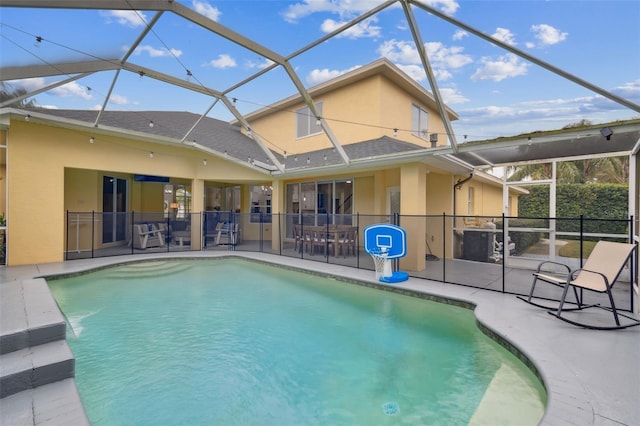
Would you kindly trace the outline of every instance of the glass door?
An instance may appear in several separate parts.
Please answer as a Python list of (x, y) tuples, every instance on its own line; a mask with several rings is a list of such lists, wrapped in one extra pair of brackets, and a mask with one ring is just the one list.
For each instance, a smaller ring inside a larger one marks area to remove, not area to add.
[(103, 180), (103, 214), (102, 239), (103, 243), (112, 243), (122, 241), (126, 241), (126, 225), (127, 193), (127, 180), (104, 175)]

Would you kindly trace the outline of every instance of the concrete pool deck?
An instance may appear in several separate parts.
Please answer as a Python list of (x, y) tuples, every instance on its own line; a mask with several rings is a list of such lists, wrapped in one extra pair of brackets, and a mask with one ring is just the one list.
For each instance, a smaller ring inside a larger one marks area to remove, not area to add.
[[(545, 414), (540, 425), (640, 425), (640, 327), (614, 331), (587, 330), (559, 321), (542, 310), (524, 303), (513, 295), (410, 277), (405, 283), (391, 285), (394, 287), (468, 302), (476, 306), (475, 313), (478, 320), (499, 336), (512, 344), (534, 364), (547, 387), (548, 399)], [(24, 311), (26, 316), (34, 315), (21, 305), (30, 297), (23, 289), (30, 288), (39, 277), (73, 273), (111, 265), (155, 259), (180, 258), (208, 258), (230, 256), (249, 258), (363, 282), (376, 283), (373, 272), (349, 267), (261, 253), (198, 252), (171, 253), (79, 260), (67, 262), (0, 268), (0, 297), (2, 301), (0, 329), (4, 337), (11, 327), (15, 327), (15, 317)], [(14, 394), (0, 399), (0, 425), (65, 425), (88, 424), (73, 379), (69, 378)], [(63, 366), (68, 357), (63, 347), (48, 347), (46, 356), (40, 355), (38, 359), (54, 357), (55, 353), (61, 354)], [(15, 352), (2, 355), (0, 369), (4, 373), (12, 368), (4, 356), (24, 358), (28, 356), (27, 351), (17, 356)], [(60, 322), (54, 311), (50, 320), (54, 325)]]

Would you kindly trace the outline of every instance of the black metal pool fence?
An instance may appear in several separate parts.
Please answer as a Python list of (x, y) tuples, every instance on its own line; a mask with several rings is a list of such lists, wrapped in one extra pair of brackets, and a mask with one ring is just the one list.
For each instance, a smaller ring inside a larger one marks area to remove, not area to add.
[[(416, 215), (315, 214), (307, 213), (285, 214), (241, 213), (226, 211), (210, 211), (178, 215), (161, 212), (133, 212), (113, 213), (91, 212), (67, 212), (65, 260), (141, 254), (145, 253), (224, 250), (267, 253), (370, 270), (375, 270), (373, 260), (363, 249), (363, 229), (375, 223), (390, 223), (404, 227), (408, 236), (407, 258), (412, 257), (410, 276), (513, 294), (527, 294), (531, 281), (531, 273), (542, 260), (553, 260), (565, 263), (574, 269), (582, 266), (595, 242), (602, 239), (621, 242), (633, 242), (633, 218), (623, 219), (575, 217), (569, 218), (490, 216)], [(631, 310), (633, 306), (633, 289), (627, 283), (636, 282), (638, 253), (637, 249), (621, 280), (625, 283), (617, 289), (620, 307)], [(346, 234), (337, 241), (337, 229), (353, 230), (347, 245)], [(416, 253), (424, 250), (424, 265), (420, 259), (416, 268)], [(404, 268), (403, 260), (394, 260), (394, 269)], [(555, 300), (560, 294), (548, 296)]]

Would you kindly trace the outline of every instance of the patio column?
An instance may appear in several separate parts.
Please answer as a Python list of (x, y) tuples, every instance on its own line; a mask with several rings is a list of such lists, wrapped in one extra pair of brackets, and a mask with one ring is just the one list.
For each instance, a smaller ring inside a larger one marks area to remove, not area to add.
[(426, 262), (425, 259), (426, 252), (425, 245), (426, 224), (423, 216), (427, 214), (426, 205), (426, 179), (428, 171), (425, 165), (420, 163), (412, 163), (414, 164), (402, 165), (400, 172), (400, 182), (401, 186), (400, 191), (400, 209), (401, 219), (400, 224), (407, 232), (407, 253), (406, 257), (400, 259), (400, 268), (409, 271), (421, 271), (425, 269)]
[(200, 179), (193, 179), (191, 184), (192, 190), (191, 198), (192, 202), (191, 231), (191, 250), (200, 250), (202, 246), (201, 238), (203, 226), (203, 217), (205, 194), (204, 187), (204, 180)]
[(285, 193), (284, 181), (278, 180), (272, 182), (272, 226), (271, 247), (274, 252), (278, 254), (285, 227), (285, 218), (281, 213), (285, 213), (285, 202), (286, 198)]

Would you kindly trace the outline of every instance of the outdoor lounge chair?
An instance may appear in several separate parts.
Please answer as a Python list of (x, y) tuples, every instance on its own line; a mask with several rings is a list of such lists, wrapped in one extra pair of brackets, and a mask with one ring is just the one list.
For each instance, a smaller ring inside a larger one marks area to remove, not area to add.
[(144, 249), (152, 247), (160, 247), (165, 245), (164, 237), (163, 233), (156, 224), (136, 224), (134, 227), (134, 235), (132, 239), (134, 249), (135, 248)]
[[(550, 261), (542, 262), (535, 273), (528, 299), (520, 297), (519, 298), (535, 306), (551, 309), (550, 314), (564, 321), (575, 325), (593, 329), (620, 329), (640, 325), (640, 320), (620, 313), (616, 309), (611, 289), (634, 252), (636, 245), (627, 243), (620, 243), (604, 241), (599, 241), (595, 246), (583, 267), (573, 270), (565, 265)], [(616, 326), (607, 326), (593, 325), (567, 318), (564, 313), (570, 311), (578, 311), (593, 307), (598, 307), (612, 312)], [(532, 301), (535, 288), (538, 280), (558, 286), (563, 287), (562, 295), (557, 308), (539, 304)], [(609, 307), (593, 304), (587, 305), (583, 303), (582, 298), (578, 293), (578, 289), (607, 294), (609, 301)], [(562, 276), (552, 274), (543, 271), (549, 264), (560, 265), (566, 269), (567, 273)], [(572, 289), (575, 302), (566, 301), (570, 287)], [(628, 319), (621, 325), (620, 317)], [(564, 303), (574, 305), (567, 308)]]

